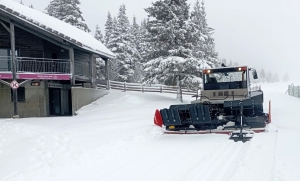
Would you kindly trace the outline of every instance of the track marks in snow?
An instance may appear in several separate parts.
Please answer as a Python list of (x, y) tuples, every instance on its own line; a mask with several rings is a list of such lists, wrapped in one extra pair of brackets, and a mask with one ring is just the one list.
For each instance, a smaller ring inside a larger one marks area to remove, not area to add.
[[(132, 149), (141, 144), (153, 139), (157, 136), (163, 135), (161, 129), (155, 126), (151, 126), (130, 134), (125, 135), (102, 145), (87, 149), (83, 149), (80, 151), (73, 150), (66, 145), (71, 141), (67, 135), (61, 133), (59, 134), (53, 133), (48, 136), (54, 136), (51, 138), (47, 136), (48, 134), (44, 134), (38, 139), (36, 141), (37, 146), (32, 149), (33, 155), (30, 160), (34, 160), (34, 164), (31, 164), (28, 168), (11, 173), (5, 178), (8, 180), (17, 180), (20, 176), (24, 180), (73, 180), (73, 178), (77, 178), (79, 180), (96, 180), (110, 173), (114, 173), (119, 167), (123, 163), (125, 169), (127, 164), (134, 162), (135, 158), (130, 157)], [(111, 163), (113, 159), (115, 163)], [(37, 178), (32, 176), (37, 175)], [(64, 169), (67, 167), (68, 165), (68, 169)]]
[(222, 144), (219, 145), (207, 154), (201, 159), (197, 159), (192, 171), (187, 174), (187, 176), (184, 180), (206, 181), (207, 180), (228, 180), (228, 179), (231, 175), (234, 170), (237, 159), (245, 148), (247, 148), (247, 142), (246, 144), (240, 143), (235, 143), (227, 138), (226, 136), (226, 140), (223, 140)]
[[(249, 146), (242, 158), (239, 162), (236, 170), (233, 176), (230, 180), (233, 181), (240, 181), (241, 179), (245, 181), (273, 181), (273, 169), (275, 162), (274, 157), (275, 159), (275, 153), (277, 141), (277, 132), (270, 132), (268, 133), (263, 133), (255, 134), (251, 141)], [(243, 178), (240, 177), (243, 176)]]
[[(58, 159), (62, 157), (66, 157), (69, 152), (68, 143), (70, 142), (70, 138), (66, 134), (58, 132), (54, 132), (49, 129), (45, 129), (44, 127), (34, 126), (24, 124), (16, 122), (10, 122), (11, 120), (5, 121), (0, 121), (0, 130), (1, 132), (0, 137), (1, 144), (3, 141), (6, 143), (0, 145), (0, 150), (3, 150), (3, 154), (0, 154), (0, 162), (1, 158), (8, 157), (11, 155), (16, 155), (13, 157), (11, 157), (10, 161), (3, 165), (2, 166), (18, 163), (11, 171), (0, 176), (0, 180), (38, 180), (43, 178), (27, 176), (38, 170), (41, 170), (44, 166), (49, 164), (53, 160)], [(9, 139), (8, 141), (5, 141), (2, 137)], [(49, 170), (40, 175), (43, 175), (51, 170)], [(22, 147), (22, 152), (18, 151)]]
[[(198, 164), (197, 160), (204, 160), (212, 151), (217, 149), (227, 137), (223, 135), (201, 135), (164, 135), (154, 139), (149, 142), (139, 145), (138, 145), (130, 150), (137, 154), (128, 157), (129, 161), (123, 161), (112, 167), (102, 171), (109, 171), (109, 174), (103, 174), (100, 180), (122, 180), (122, 178), (126, 178), (128, 180), (185, 180), (192, 170), (196, 168)], [(117, 155), (121, 159), (123, 155)], [(139, 173), (135, 171), (139, 169)]]

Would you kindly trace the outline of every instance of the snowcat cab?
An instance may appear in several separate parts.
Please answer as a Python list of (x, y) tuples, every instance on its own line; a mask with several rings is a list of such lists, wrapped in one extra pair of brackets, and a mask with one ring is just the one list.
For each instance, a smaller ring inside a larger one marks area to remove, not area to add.
[(154, 121), (156, 125), (160, 126), (165, 125), (165, 133), (183, 134), (208, 133), (221, 133), (232, 134), (231, 140), (240, 141), (247, 141), (251, 132), (263, 132), (267, 123), (269, 123), (269, 114), (263, 113), (263, 92), (260, 90), (251, 91), (250, 82), (250, 73), (252, 72), (253, 79), (258, 79), (257, 74), (255, 69), (249, 68), (246, 66), (240, 66), (236, 67), (225, 67), (203, 70), (203, 90), (201, 90), (201, 95), (189, 104), (171, 105), (167, 110), (167, 108), (156, 111)]

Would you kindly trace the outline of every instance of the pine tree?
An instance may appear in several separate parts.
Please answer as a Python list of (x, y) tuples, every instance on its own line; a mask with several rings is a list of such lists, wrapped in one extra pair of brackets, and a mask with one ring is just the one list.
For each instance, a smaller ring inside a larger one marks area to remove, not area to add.
[(105, 80), (106, 76), (105, 78), (105, 61), (101, 58), (96, 58), (96, 66), (95, 64), (96, 68), (96, 77), (99, 79)]
[(136, 17), (134, 15), (133, 20), (133, 22), (131, 27), (130, 30), (130, 37), (131, 35), (130, 40), (131, 42), (137, 49), (138, 50), (142, 49), (140, 47), (141, 38), (143, 38), (140, 35), (140, 28), (136, 21)]
[(202, 5), (201, 10), (203, 17), (203, 25), (204, 31), (203, 33), (205, 38), (204, 47), (204, 55), (205, 59), (209, 62), (215, 62), (217, 59), (218, 54), (217, 53), (215, 50), (214, 38), (212, 38), (213, 33), (214, 29), (208, 26), (206, 18), (206, 14), (204, 6), (204, 1), (202, 1)]
[(277, 72), (274, 76), (274, 82), (279, 82), (280, 80)]
[(113, 30), (113, 20), (111, 16), (110, 12), (108, 12), (107, 19), (105, 26), (105, 33), (104, 40), (104, 44), (107, 45), (110, 40), (111, 34)]
[(141, 43), (142, 39), (141, 34), (140, 27), (137, 23), (136, 21), (136, 17), (134, 15), (132, 25), (130, 29), (130, 38), (131, 44), (133, 48), (133, 52), (132, 56), (133, 60), (133, 71), (134, 71), (132, 76), (130, 82), (141, 82), (142, 79), (144, 74), (143, 71), (143, 66), (141, 62), (143, 62), (141, 53), (140, 52), (142, 51), (142, 47)]
[(147, 56), (148, 56), (151, 51), (152, 53), (153, 47), (150, 40), (149, 40), (151, 36), (150, 35), (147, 29), (148, 27), (148, 20), (144, 19), (141, 23), (140, 28), (140, 34), (141, 38), (140, 47), (138, 47), (138, 51), (139, 51), (142, 57), (142, 61), (140, 62), (144, 63), (148, 61)]
[(82, 13), (79, 8), (80, 2), (79, 0), (52, 0), (45, 10), (45, 13), (50, 15), (74, 26), (87, 32), (91, 32), (90, 30), (84, 21), (85, 21), (83, 17), (82, 18)]
[[(196, 42), (196, 46), (194, 46), (194, 50), (193, 51), (196, 57), (204, 59), (212, 66), (217, 63), (217, 58), (218, 54), (216, 53), (215, 48), (214, 40), (212, 36), (214, 30), (208, 26), (206, 18), (206, 14), (203, 0), (201, 4), (200, 4), (199, 0), (197, 0), (191, 13), (191, 22), (194, 26), (198, 36), (199, 34), (198, 41)], [(194, 40), (198, 39), (193, 38)]]
[[(96, 77), (100, 79), (105, 79), (105, 61), (103, 59), (99, 58), (97, 58), (96, 61)], [(96, 25), (95, 36), (94, 34), (95, 39), (96, 39), (102, 43), (103, 43), (103, 36), (100, 29), (98, 25)]]
[(283, 78), (284, 83), (285, 82), (289, 81), (289, 77), (288, 73), (286, 73)]
[(20, 4), (24, 5), (23, 1), (21, 0), (20, 3)]
[(33, 5), (31, 4), (29, 7), (33, 9), (34, 9)]
[(260, 76), (263, 82), (264, 83), (266, 76), (264, 69), (262, 67), (260, 74)]
[(193, 52), (193, 47), (196, 42), (194, 38), (197, 38), (194, 27), (189, 22), (189, 5), (187, 4), (187, 0), (161, 0), (154, 3), (153, 2), (151, 7), (145, 9), (150, 19), (147, 28), (149, 35), (149, 41), (153, 47), (151, 53), (150, 51), (147, 57), (148, 61), (145, 65), (145, 69), (146, 73), (145, 78), (146, 83), (150, 84), (155, 83), (159, 83), (169, 85), (176, 85), (177, 78), (180, 74), (180, 83), (190, 88), (195, 88), (199, 86), (201, 81), (200, 74), (202, 68), (210, 66), (204, 60), (194, 57)]
[(274, 82), (273, 74), (269, 71), (267, 77), (266, 76), (267, 82), (272, 83)]
[(120, 65), (118, 61), (119, 56), (118, 56), (117, 52), (118, 48), (117, 46), (118, 42), (119, 34), (117, 27), (117, 20), (115, 16), (112, 20), (112, 24), (111, 30), (108, 41), (106, 45), (108, 49), (109, 49), (116, 54), (116, 58), (109, 61), (109, 80), (113, 80), (115, 81), (119, 80), (119, 77)]
[(132, 77), (134, 73), (134, 57), (136, 54), (136, 48), (131, 44), (130, 25), (128, 18), (126, 15), (126, 8), (124, 4), (120, 6), (118, 15), (117, 19), (113, 22), (114, 26), (113, 30), (111, 33), (107, 46), (116, 56), (115, 60), (117, 63), (115, 64), (116, 68), (115, 71), (117, 71), (119, 75), (118, 81), (125, 81), (132, 82)]
[(103, 36), (100, 29), (98, 25), (96, 25), (95, 36), (94, 34), (95, 39), (96, 39), (102, 43), (104, 42), (103, 37)]
[(145, 9), (148, 14), (148, 16), (154, 19), (149, 21), (148, 30), (152, 37), (150, 41), (155, 42), (156, 46), (153, 52), (149, 55), (151, 59), (158, 58), (162, 56), (176, 56), (184, 58), (191, 56), (191, 51), (188, 46), (190, 45), (186, 40), (186, 22), (189, 18), (188, 6), (186, 0), (160, 0), (153, 3), (152, 7)]

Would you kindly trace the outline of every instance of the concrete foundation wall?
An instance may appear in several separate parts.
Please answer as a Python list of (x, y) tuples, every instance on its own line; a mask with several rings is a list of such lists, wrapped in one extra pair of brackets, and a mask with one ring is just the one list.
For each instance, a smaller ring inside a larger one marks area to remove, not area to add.
[[(20, 117), (20, 118), (29, 117), (45, 117), (47, 116), (46, 95), (45, 84), (42, 80), (40, 86), (31, 86), (30, 82), (24, 85), (25, 89), (25, 97), (26, 101), (18, 102), (18, 113)], [(11, 91), (10, 87), (1, 83), (0, 84), (0, 118), (12, 118), (14, 112), (14, 108), (13, 103), (11, 97)]]
[(87, 88), (77, 87), (73, 87), (72, 90), (72, 111), (74, 116), (75, 112), (84, 106), (89, 104), (106, 95), (109, 94), (109, 90), (97, 89)]

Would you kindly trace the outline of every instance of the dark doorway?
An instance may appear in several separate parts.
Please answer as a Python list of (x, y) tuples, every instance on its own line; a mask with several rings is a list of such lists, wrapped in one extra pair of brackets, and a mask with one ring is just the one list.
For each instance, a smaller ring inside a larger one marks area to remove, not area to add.
[(61, 115), (61, 89), (57, 88), (49, 88), (49, 100), (50, 106), (49, 104), (50, 111), (50, 115)]

